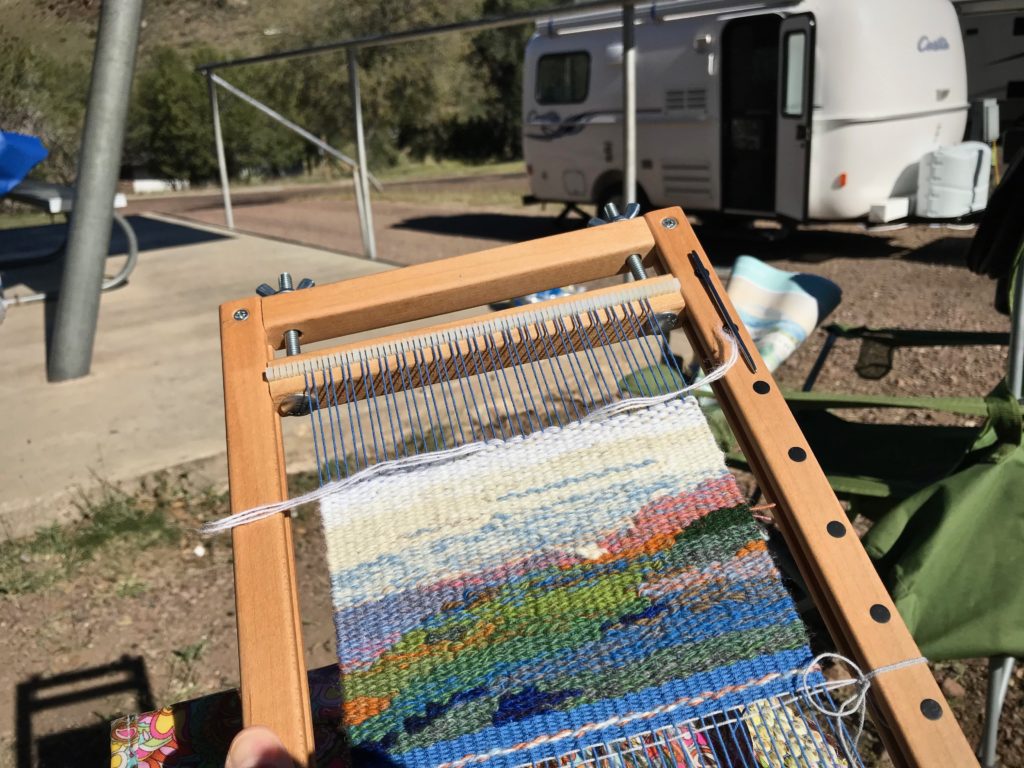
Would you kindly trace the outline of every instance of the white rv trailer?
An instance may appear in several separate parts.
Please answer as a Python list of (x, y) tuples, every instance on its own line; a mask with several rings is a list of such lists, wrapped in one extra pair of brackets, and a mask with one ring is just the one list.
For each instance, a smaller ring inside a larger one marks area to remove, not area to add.
[[(678, 0), (636, 6), (637, 160), (638, 199), (655, 207), (677, 203), (690, 210), (773, 216), (797, 221), (859, 218), (891, 197), (914, 195), (918, 162), (927, 152), (962, 141), (968, 111), (964, 51), (956, 14), (949, 0), (768, 0), (750, 3)], [(523, 145), (533, 198), (542, 201), (602, 204), (622, 196), (622, 42), (621, 11), (565, 14), (540, 21), (526, 48), (523, 95)]]
[(965, 51), (969, 101), (993, 97), (999, 101), (1000, 132), (1013, 127), (1024, 127), (1024, 0), (954, 0), (960, 19)]

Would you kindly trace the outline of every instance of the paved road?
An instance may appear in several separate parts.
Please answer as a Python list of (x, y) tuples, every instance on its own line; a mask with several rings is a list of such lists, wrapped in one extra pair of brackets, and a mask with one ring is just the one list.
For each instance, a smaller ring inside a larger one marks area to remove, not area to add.
[[(383, 199), (376, 197), (372, 206), (379, 259), (393, 263), (406, 265), (530, 239), (578, 228), (585, 224), (579, 217), (560, 222), (555, 219), (556, 208), (494, 206), (438, 201), (454, 198), (493, 198), (500, 194), (507, 200), (528, 192), (525, 174), (428, 181), (415, 181), (388, 185)], [(236, 193), (232, 199), (237, 230), (350, 254), (362, 254), (363, 247), (354, 200), (344, 189), (320, 186), (276, 189)], [(205, 194), (133, 199), (129, 207), (129, 213), (156, 212), (213, 225), (224, 225), (222, 204), (218, 194)]]
[[(586, 223), (577, 217), (556, 221), (558, 206), (524, 206), (513, 204), (517, 197), (528, 192), (526, 174), (504, 174), (453, 179), (389, 182), (383, 195), (374, 195), (373, 212), (379, 259), (396, 264), (405, 265), (536, 238), (581, 227)], [(855, 259), (907, 258), (919, 262), (962, 266), (966, 244), (973, 233), (918, 225), (892, 232), (868, 232), (858, 223), (805, 226), (784, 239), (772, 238), (777, 231), (760, 229), (697, 230), (714, 262), (728, 264), (740, 253), (751, 253), (763, 259), (820, 263), (836, 258)], [(233, 196), (237, 230), (347, 254), (362, 254), (363, 248), (354, 200), (342, 183), (327, 185), (239, 190)], [(217, 226), (225, 225), (220, 195), (216, 192), (137, 199), (130, 202), (128, 213), (155, 212)]]

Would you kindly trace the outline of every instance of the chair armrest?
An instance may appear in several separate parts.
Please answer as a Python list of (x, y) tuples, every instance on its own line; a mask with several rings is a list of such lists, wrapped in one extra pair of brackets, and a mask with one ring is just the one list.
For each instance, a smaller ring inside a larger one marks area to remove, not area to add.
[(988, 416), (988, 409), (985, 399), (980, 397), (936, 397), (877, 395), (798, 391), (785, 389), (783, 393), (792, 410), (811, 409), (824, 410), (834, 408), (900, 408), (917, 409), (984, 417)]

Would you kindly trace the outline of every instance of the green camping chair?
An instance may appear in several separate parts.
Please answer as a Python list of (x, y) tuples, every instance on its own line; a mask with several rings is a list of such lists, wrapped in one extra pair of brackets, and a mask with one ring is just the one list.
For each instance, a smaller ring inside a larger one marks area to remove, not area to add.
[[(1024, 555), (1024, 450), (1022, 438), (1021, 380), (1019, 376), (1003, 383), (986, 398), (908, 398), (832, 395), (808, 392), (787, 394), (805, 435), (839, 496), (849, 502), (851, 513), (861, 513), (875, 522), (863, 541), (923, 653), (932, 660), (990, 657), (990, 675), (985, 727), (979, 754), (985, 767), (995, 765), (998, 723), (1015, 659), (1024, 656), (1024, 586), (1008, 567)], [(911, 408), (986, 417), (981, 427), (964, 427), (858, 423), (835, 415), (828, 408)], [(742, 458), (732, 455), (733, 463), (742, 466)]]
[[(837, 495), (849, 504), (851, 518), (860, 513), (875, 522), (863, 541), (924, 655), (932, 660), (990, 657), (990, 668), (985, 723), (979, 754), (985, 768), (995, 765), (998, 723), (1015, 661), (1024, 655), (1024, 586), (1004, 565), (1024, 555), (1024, 447), (1022, 443), (1022, 408), (1004, 381), (989, 397), (905, 397), (831, 394), (806, 391), (785, 393), (801, 427)], [(863, 423), (831, 413), (831, 409), (904, 408), (984, 417), (983, 425), (970, 427)], [(708, 410), (709, 420), (732, 467), (748, 469), (720, 410)], [(655, 386), (653, 374), (650, 382), (623, 381), (624, 388), (644, 392)], [(984, 553), (982, 557), (964, 557), (965, 553)], [(786, 570), (798, 581), (795, 568)]]
[[(1016, 658), (1024, 657), (1024, 585), (1012, 568), (1024, 555), (1024, 461), (1021, 401), (1024, 397), (1024, 221), (1024, 153), (1019, 153), (990, 200), (968, 253), (967, 267), (996, 280), (995, 308), (1011, 316), (1011, 334), (830, 327), (826, 343), (801, 392), (787, 395), (803, 430), (838, 494), (850, 502), (851, 509), (875, 521), (863, 541), (923, 653), (934, 660), (989, 656), (989, 688), (979, 757), (986, 768), (996, 765), (997, 727)], [(986, 398), (903, 398), (825, 395), (809, 392), (836, 338), (861, 338), (862, 344), (855, 370), (864, 378), (882, 378), (891, 368), (893, 353), (902, 346), (1009, 344), (1007, 378)], [(826, 409), (845, 407), (892, 407), (915, 408), (986, 417), (981, 428), (863, 424), (844, 420)]]
[[(924, 655), (932, 660), (990, 657), (990, 669), (986, 719), (979, 754), (984, 766), (995, 766), (998, 723), (1015, 659), (1024, 656), (1024, 587), (1012, 568), (1024, 551), (1024, 455), (1021, 406), (1004, 382), (988, 398), (896, 398), (819, 395), (815, 393), (792, 393), (788, 396), (803, 431), (838, 495), (849, 502), (851, 513), (863, 514), (875, 523), (862, 540)], [(891, 424), (865, 424), (841, 418), (827, 408), (898, 407), (987, 416), (981, 428)], [(742, 466), (742, 458), (732, 455), (733, 465)]]
[[(994, 196), (968, 252), (968, 267), (997, 280), (995, 306), (1013, 317), (1010, 334), (829, 327), (829, 336), (801, 392), (786, 395), (808, 440), (838, 495), (850, 503), (851, 513), (861, 513), (875, 522), (862, 540), (923, 653), (932, 660), (990, 657), (989, 688), (979, 757), (986, 768), (995, 765), (999, 719), (1016, 658), (1024, 657), (1024, 589), (1017, 564), (1024, 555), (1024, 458), (1021, 400), (1024, 396), (1024, 222), (1024, 156), (1019, 156)], [(809, 392), (836, 338), (861, 338), (862, 345), (855, 370), (864, 378), (882, 378), (891, 368), (893, 355), (899, 347), (977, 344), (1009, 344), (1008, 377), (986, 398), (912, 398), (833, 395)], [(911, 408), (986, 417), (981, 427), (864, 424), (842, 418), (828, 409), (868, 407)]]
[[(1016, 572), (1006, 567), (1024, 557), (1024, 459), (1021, 401), (1024, 383), (1024, 218), (1011, 212), (1024, 210), (1024, 171), (1019, 157), (995, 195), (972, 243), (967, 266), (997, 279), (996, 306), (1012, 315), (1011, 334), (916, 331), (829, 326), (830, 335), (802, 390), (786, 395), (811, 446), (838, 495), (850, 503), (851, 514), (860, 513), (875, 521), (863, 541), (922, 651), (931, 660), (989, 657), (989, 689), (979, 757), (986, 768), (995, 765), (998, 722), (1016, 658), (1024, 657), (1024, 585)], [(863, 344), (856, 368), (863, 377), (879, 378), (890, 370), (893, 352), (903, 346), (1009, 343), (1008, 378), (986, 397), (902, 397), (824, 394), (810, 391), (836, 338), (860, 338)], [(861, 423), (838, 416), (829, 409), (867, 408), (925, 409), (985, 418), (980, 427)], [(735, 443), (721, 412), (709, 418), (727, 452)], [(745, 467), (743, 456), (733, 451), (728, 455), (732, 466)], [(625, 388), (650, 388), (650, 383), (624, 381)]]

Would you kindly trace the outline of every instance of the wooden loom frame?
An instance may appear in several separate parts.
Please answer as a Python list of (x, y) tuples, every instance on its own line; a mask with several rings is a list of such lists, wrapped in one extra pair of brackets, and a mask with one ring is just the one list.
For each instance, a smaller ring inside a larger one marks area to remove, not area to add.
[[(302, 291), (226, 303), (220, 309), (231, 510), (235, 512), (288, 498), (279, 407), (282, 394), (264, 379), (287, 330), (299, 329), (306, 344), (483, 305), (565, 284), (580, 283), (626, 272), (626, 257), (638, 253), (646, 266), (674, 276), (680, 281), (681, 326), (708, 370), (722, 360), (721, 317), (689, 257), (695, 250), (732, 319), (739, 319), (681, 209), (671, 207), (636, 219), (367, 276)], [(740, 361), (712, 387), (766, 497), (776, 505), (775, 518), (839, 650), (867, 671), (921, 656), (745, 328), (739, 330), (757, 372)], [(306, 766), (314, 753), (289, 516), (279, 515), (233, 529), (237, 619), (244, 723), (268, 725), (279, 734), (298, 765)], [(899, 766), (962, 766), (978, 764), (926, 664), (914, 664), (874, 677), (869, 701), (889, 754)]]

